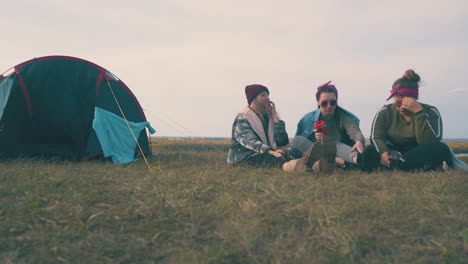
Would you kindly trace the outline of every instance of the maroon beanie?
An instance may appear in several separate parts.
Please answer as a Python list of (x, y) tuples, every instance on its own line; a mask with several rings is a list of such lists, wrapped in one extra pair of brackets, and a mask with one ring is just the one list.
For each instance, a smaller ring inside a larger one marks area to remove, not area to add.
[(245, 87), (245, 92), (248, 103), (250, 105), (257, 95), (262, 92), (265, 91), (269, 94), (269, 92), (268, 88), (262, 85), (258, 84), (253, 84)]

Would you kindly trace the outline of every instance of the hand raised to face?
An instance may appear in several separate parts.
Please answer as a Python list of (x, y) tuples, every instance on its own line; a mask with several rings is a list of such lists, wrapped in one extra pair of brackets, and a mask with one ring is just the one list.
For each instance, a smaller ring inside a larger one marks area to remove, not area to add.
[(269, 101), (269, 106), (270, 106), (273, 113), (276, 113), (276, 107), (274, 102), (273, 101)]
[(273, 117), (273, 120), (276, 124), (281, 119), (277, 111), (276, 110), (276, 106), (274, 102), (273, 101), (269, 101), (269, 105), (271, 109)]
[(415, 99), (411, 97), (404, 97), (402, 101), (402, 106), (401, 104), (402, 109), (408, 111), (412, 113), (416, 113), (422, 110), (423, 109), (420, 103)]

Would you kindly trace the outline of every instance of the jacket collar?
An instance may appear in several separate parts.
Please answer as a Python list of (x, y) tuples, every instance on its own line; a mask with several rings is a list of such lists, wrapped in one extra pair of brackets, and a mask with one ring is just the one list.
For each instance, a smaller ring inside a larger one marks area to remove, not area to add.
[(277, 146), (276, 147), (276, 143), (274, 139), (274, 123), (271, 119), (268, 125), (268, 133), (265, 132), (264, 127), (262, 123), (262, 121), (253, 110), (248, 107), (247, 107), (240, 111), (247, 120), (256, 134), (258, 135), (261, 141), (265, 144), (270, 146), (275, 150)]

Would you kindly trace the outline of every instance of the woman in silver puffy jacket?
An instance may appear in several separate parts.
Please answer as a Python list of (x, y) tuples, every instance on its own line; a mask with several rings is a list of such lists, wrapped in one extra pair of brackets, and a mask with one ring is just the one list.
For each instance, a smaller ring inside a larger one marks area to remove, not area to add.
[(243, 109), (237, 114), (232, 127), (232, 145), (229, 151), (227, 161), (229, 165), (251, 165), (259, 167), (281, 168), (286, 171), (302, 171), (306, 169), (306, 164), (312, 164), (314, 159), (316, 160), (320, 157), (310, 155), (312, 148), (314, 148), (314, 153), (320, 153), (320, 146), (314, 145), (309, 148), (300, 159), (289, 160), (284, 149), (279, 148), (286, 146), (289, 142), (288, 134), (285, 129), (285, 123), (280, 118), (276, 110), (275, 105), (269, 98), (269, 91), (267, 87), (259, 84), (247, 85), (245, 90), (248, 106)]

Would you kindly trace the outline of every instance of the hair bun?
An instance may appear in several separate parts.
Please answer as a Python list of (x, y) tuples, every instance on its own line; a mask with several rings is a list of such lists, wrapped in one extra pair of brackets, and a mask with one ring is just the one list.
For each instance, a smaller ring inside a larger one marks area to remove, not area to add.
[(420, 81), (420, 77), (414, 70), (410, 69), (409, 69), (407, 70), (406, 70), (403, 76), (403, 78), (404, 78), (411, 81), (418, 82)]

